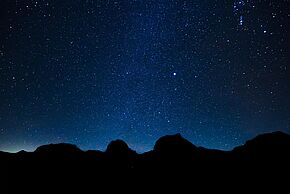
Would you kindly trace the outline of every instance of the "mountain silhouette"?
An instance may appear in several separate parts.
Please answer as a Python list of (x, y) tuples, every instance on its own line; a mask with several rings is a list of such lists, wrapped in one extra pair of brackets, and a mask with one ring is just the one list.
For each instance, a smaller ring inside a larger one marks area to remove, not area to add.
[(63, 143), (59, 143), (61, 144), (53, 144), (45, 145), (38, 147), (35, 151), (35, 153), (40, 154), (73, 154), (78, 154), (82, 152), (76, 145), (69, 144)]
[(116, 140), (109, 143), (105, 152), (106, 156), (106, 165), (108, 165), (110, 169), (121, 170), (125, 170), (130, 169), (130, 167), (134, 166), (134, 165), (136, 161), (135, 161), (137, 157), (138, 156), (136, 152), (129, 148), (129, 146), (122, 140)]
[(137, 153), (129, 148), (129, 146), (122, 140), (116, 140), (114, 141), (110, 142), (106, 150), (106, 153), (114, 157), (129, 157), (131, 155), (136, 155)]
[(181, 134), (169, 135), (162, 137), (156, 141), (153, 150), (142, 154), (138, 154), (127, 145), (123, 140), (116, 140), (109, 143), (105, 152), (95, 150), (83, 151), (75, 145), (65, 143), (44, 145), (39, 147), (33, 152), (21, 151), (17, 153), (9, 153), (0, 151), (0, 160), (3, 161), (9, 159), (14, 159), (16, 162), (18, 158), (33, 157), (33, 158), (58, 159), (64, 159), (68, 160), (81, 159), (97, 158), (111, 160), (131, 160), (136, 159), (140, 160), (153, 157), (166, 160), (170, 159), (181, 160), (211, 160), (219, 158), (231, 160), (236, 159), (258, 160), (267, 158), (273, 160), (288, 160), (290, 151), (290, 135), (282, 132), (274, 132), (272, 133), (262, 134), (248, 141), (243, 145), (237, 147), (230, 151), (213, 150), (195, 146), (189, 141), (182, 137)]
[(282, 132), (271, 133), (260, 135), (248, 141), (243, 145), (237, 147), (231, 151), (214, 150), (196, 146), (181, 136), (181, 134), (169, 135), (160, 138), (156, 143), (153, 150), (145, 153), (139, 154), (132, 150), (123, 140), (116, 140), (109, 143), (105, 152), (94, 150), (84, 151), (73, 145), (64, 143), (44, 145), (39, 147), (33, 152), (21, 151), (17, 153), (12, 153), (0, 152), (0, 165), (2, 175), (24, 176), (31, 173), (35, 177), (55, 177), (56, 173), (61, 180), (75, 178), (77, 173), (83, 178), (90, 174), (96, 179), (102, 177), (109, 177), (105, 180), (110, 180), (115, 179), (117, 182), (123, 180), (126, 176), (133, 177), (150, 177), (150, 179), (163, 180), (170, 178), (173, 175), (182, 179), (188, 176), (193, 180), (197, 181), (202, 180), (206, 181), (210, 180), (214, 181), (219, 180), (221, 176), (227, 177), (226, 181), (230, 181), (234, 176), (236, 179), (245, 176), (249, 179), (265, 179), (271, 177), (287, 176), (290, 172), (289, 161), (290, 149), (290, 136)]
[(269, 133), (267, 134), (259, 135), (253, 139), (248, 141), (242, 146), (237, 147), (233, 150), (236, 151), (243, 151), (241, 150), (255, 151), (259, 152), (260, 151), (267, 150), (267, 152), (271, 152), (272, 153), (279, 150), (284, 151), (288, 150), (290, 146), (290, 135), (288, 135), (282, 132), (278, 131), (278, 132)]
[(191, 154), (194, 149), (197, 149), (197, 147), (195, 146), (190, 142), (182, 137), (181, 134), (177, 134), (175, 135), (168, 135), (160, 138), (156, 143), (153, 150), (158, 153), (178, 154)]
[[(169, 135), (162, 137), (155, 143), (154, 148), (151, 152), (147, 153), (147, 157), (145, 154), (145, 158), (149, 158), (149, 160), (152, 160), (150, 168), (161, 169), (167, 169), (175, 167), (178, 169), (181, 167), (189, 166), (189, 163), (197, 159), (198, 148), (190, 142), (182, 137), (180, 133), (175, 135)], [(144, 166), (148, 165), (145, 162)]]
[(290, 135), (288, 135), (282, 132), (278, 131), (279, 132), (276, 132), (260, 135), (251, 140), (247, 141), (244, 145), (234, 148), (232, 152), (237, 158), (251, 161), (259, 161), (261, 160), (265, 162), (273, 162), (275, 161), (280, 163), (283, 162), (290, 162)]

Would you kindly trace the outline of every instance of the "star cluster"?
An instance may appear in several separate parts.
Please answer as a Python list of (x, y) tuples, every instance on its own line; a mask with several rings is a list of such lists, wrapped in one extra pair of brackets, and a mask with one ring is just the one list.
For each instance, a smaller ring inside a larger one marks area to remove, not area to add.
[(162, 135), (180, 133), (195, 144), (204, 147), (228, 150), (244, 142), (248, 139), (260, 133), (279, 130), (290, 132), (290, 104), (289, 39), (290, 5), (289, 1), (256, 0), (130, 0), (126, 1), (116, 0), (64, 0), (60, 1), (48, 0), (0, 0), (0, 149), (5, 151), (32, 150), (41, 144), (61, 142), (75, 143), (83, 149), (104, 149), (111, 140), (118, 138), (124, 139), (134, 149), (140, 152), (152, 149), (155, 141)]

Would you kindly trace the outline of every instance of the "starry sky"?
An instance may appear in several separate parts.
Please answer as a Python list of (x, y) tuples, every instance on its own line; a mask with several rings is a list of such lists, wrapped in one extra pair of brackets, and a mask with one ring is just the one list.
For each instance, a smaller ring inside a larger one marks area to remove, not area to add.
[(290, 133), (290, 84), (289, 49), (290, 0), (96, 0), (0, 0), (0, 150), (12, 152), (23, 150), (33, 150), (38, 146), (43, 144), (64, 142), (76, 144), (83, 149), (97, 149), (104, 150), (110, 141), (116, 139), (123, 139), (135, 150), (142, 152), (152, 149), (156, 140), (163, 135), (179, 133), (196, 145), (224, 150), (228, 150), (259, 134), (279, 130)]

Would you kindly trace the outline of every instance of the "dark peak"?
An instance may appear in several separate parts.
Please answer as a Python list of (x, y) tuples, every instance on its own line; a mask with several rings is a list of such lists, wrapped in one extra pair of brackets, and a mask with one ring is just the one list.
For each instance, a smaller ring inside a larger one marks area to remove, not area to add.
[(158, 151), (165, 152), (185, 152), (192, 151), (197, 147), (190, 142), (182, 137), (180, 133), (173, 135), (169, 135), (162, 137), (158, 140), (157, 141), (154, 147), (154, 151), (160, 152)]
[(267, 133), (265, 134), (259, 135), (253, 139), (248, 141), (242, 146), (240, 146), (234, 149), (235, 151), (249, 149), (261, 150), (260, 149), (271, 151), (272, 150), (279, 150), (288, 149), (290, 146), (290, 135), (280, 131), (276, 131), (276, 132)]
[[(267, 134), (281, 135), (285, 135), (289, 136), (290, 135), (286, 133), (281, 131), (275, 131)], [(264, 135), (265, 135), (265, 134), (264, 133)]]
[(54, 144), (44, 145), (39, 147), (34, 151), (37, 153), (81, 153), (82, 151), (77, 146), (72, 144), (61, 143), (59, 144)]
[(290, 135), (287, 134), (280, 131), (275, 132), (267, 133), (259, 135), (253, 139), (246, 142), (246, 144), (256, 143), (260, 143), (267, 142), (272, 143), (276, 141), (277, 141), (277, 143), (284, 140), (289, 141), (290, 139)]
[(127, 144), (122, 140), (115, 140), (111, 142), (110, 142), (108, 146), (107, 145), (106, 153), (114, 155), (125, 155), (129, 154), (136, 153), (135, 151), (131, 150)]
[(261, 137), (265, 137), (270, 136), (272, 137), (277, 136), (289, 136), (289, 135), (281, 131), (273, 131), (275, 132), (264, 133), (256, 136), (254, 139)]
[(24, 154), (28, 153), (24, 150), (20, 150), (22, 151), (17, 152), (17, 154)]

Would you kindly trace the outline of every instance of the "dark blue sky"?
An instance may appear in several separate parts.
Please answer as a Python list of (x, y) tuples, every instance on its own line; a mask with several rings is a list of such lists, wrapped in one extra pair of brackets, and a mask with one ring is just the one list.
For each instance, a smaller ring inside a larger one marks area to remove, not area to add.
[(134, 149), (140, 152), (150, 150), (159, 137), (168, 134), (180, 133), (195, 144), (209, 148), (230, 149), (261, 133), (280, 130), (290, 133), (290, 103), (289, 40), (290, 4), (288, 0), (278, 1), (264, 0), (112, 0), (0, 0), (0, 149), (5, 151), (32, 150), (42, 144), (62, 142), (74, 143), (83, 149), (104, 149), (111, 140), (119, 138), (123, 139)]

